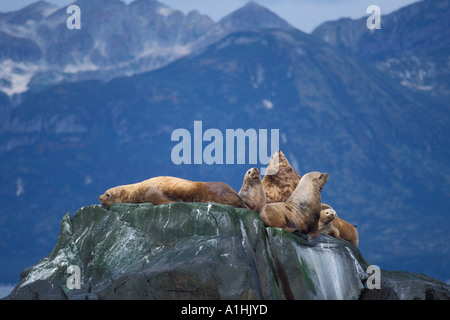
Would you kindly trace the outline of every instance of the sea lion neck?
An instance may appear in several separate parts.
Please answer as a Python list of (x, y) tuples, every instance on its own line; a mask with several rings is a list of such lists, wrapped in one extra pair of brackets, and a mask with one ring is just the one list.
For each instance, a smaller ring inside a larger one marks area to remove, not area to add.
[(304, 176), (300, 181), (294, 191), (291, 195), (286, 202), (292, 203), (298, 206), (303, 206), (312, 203), (321, 203), (321, 195), (320, 188), (317, 188), (307, 176)]

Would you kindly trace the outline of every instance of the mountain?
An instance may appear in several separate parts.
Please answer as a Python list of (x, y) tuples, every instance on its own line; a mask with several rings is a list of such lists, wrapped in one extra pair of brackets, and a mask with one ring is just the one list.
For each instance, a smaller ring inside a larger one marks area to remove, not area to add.
[(11, 96), (23, 93), (28, 90), (37, 91), (59, 83), (98, 79), (106, 82), (120, 76), (131, 75), (159, 68), (185, 55), (201, 52), (207, 46), (232, 32), (274, 27), (291, 28), (289, 24), (267, 9), (252, 2), (216, 23), (208, 17), (194, 10), (186, 14), (153, 0), (136, 0), (127, 5), (119, 0), (79, 0), (73, 3), (80, 7), (82, 26), (81, 30), (68, 30), (65, 23), (69, 16), (66, 12), (66, 7), (59, 8), (41, 1), (15, 12), (0, 14), (0, 90)]
[[(39, 22), (54, 13), (59, 8), (55, 5), (44, 1), (38, 1), (19, 10), (12, 12), (0, 12), (0, 20), (2, 24), (2, 28), (11, 28), (10, 31), (20, 32), (18, 31), (27, 25), (32, 25)], [(13, 29), (15, 26), (17, 29)], [(26, 30), (22, 30), (23, 33)]]
[(266, 8), (253, 1), (249, 1), (246, 5), (220, 20), (218, 24), (221, 29), (225, 29), (229, 33), (245, 30), (252, 31), (265, 28), (275, 28), (286, 29), (293, 28), (291, 25), (274, 13)]
[(405, 7), (387, 15), (382, 15), (381, 30), (369, 30), (366, 26), (366, 18), (355, 20), (347, 18), (324, 23), (315, 29), (312, 34), (331, 44), (337, 48), (375, 65), (380, 70), (388, 74), (394, 79), (403, 85), (413, 90), (421, 92), (448, 104), (448, 100), (450, 93), (449, 82), (450, 67), (448, 63), (448, 57), (450, 53), (450, 33), (446, 17), (450, 14), (450, 0), (424, 0)]
[[(9, 95), (20, 94), (30, 88), (36, 90), (57, 83), (87, 79), (95, 79), (108, 80), (120, 75), (131, 74), (156, 68), (190, 52), (189, 43), (208, 30), (214, 22), (207, 17), (195, 12), (185, 15), (179, 11), (173, 10), (157, 1), (143, 0), (134, 1), (128, 5), (118, 0), (102, 0), (96, 1), (80, 0), (73, 3), (81, 9), (82, 30), (69, 30), (66, 26), (66, 21), (69, 16), (66, 12), (66, 7), (56, 8), (44, 2), (38, 2), (16, 12), (4, 13), (0, 18), (0, 28), (5, 42), (8, 41), (8, 52), (1, 55), (0, 73), (8, 84), (1, 89)], [(7, 67), (12, 64), (14, 69), (12, 73)], [(14, 46), (9, 45), (12, 38), (15, 42)], [(26, 57), (19, 56), (24, 52), (28, 53)], [(13, 72), (16, 68), (20, 72)]]

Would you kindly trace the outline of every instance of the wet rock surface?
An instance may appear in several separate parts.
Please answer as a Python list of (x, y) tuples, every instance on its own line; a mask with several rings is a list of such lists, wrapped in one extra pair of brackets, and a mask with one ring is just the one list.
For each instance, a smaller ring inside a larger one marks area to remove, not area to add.
[[(151, 299), (368, 299), (436, 299), (449, 298), (449, 287), (434, 279), (420, 275), (382, 271), (382, 290), (368, 290), (366, 286), (368, 262), (364, 260), (359, 250), (347, 242), (321, 234), (318, 245), (310, 246), (305, 236), (291, 234), (281, 229), (265, 228), (256, 212), (212, 203), (173, 203), (159, 206), (151, 204), (115, 204), (108, 209), (97, 205), (81, 208), (71, 218), (68, 213), (63, 217), (57, 243), (52, 252), (38, 263), (22, 272), (20, 282), (6, 299), (70, 299), (74, 300)], [(78, 266), (80, 287), (74, 287), (76, 274), (68, 266)]]

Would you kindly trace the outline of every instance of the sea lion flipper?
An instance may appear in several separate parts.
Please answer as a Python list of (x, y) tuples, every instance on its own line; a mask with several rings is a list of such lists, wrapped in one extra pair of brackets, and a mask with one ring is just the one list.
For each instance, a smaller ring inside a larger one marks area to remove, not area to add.
[(289, 232), (295, 234), (295, 232), (298, 231), (294, 228), (288, 227), (284, 228)]
[(310, 246), (316, 246), (318, 243), (320, 239), (320, 233), (315, 233), (317, 234), (307, 234), (307, 239)]

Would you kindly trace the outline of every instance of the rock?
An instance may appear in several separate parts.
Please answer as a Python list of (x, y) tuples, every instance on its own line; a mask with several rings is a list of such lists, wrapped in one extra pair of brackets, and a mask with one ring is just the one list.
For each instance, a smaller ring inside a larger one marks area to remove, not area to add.
[(33, 282), (22, 287), (16, 287), (10, 295), (15, 300), (67, 300), (68, 298), (63, 289), (56, 281), (52, 280), (37, 280)]
[(450, 300), (450, 287), (440, 281), (425, 275), (402, 271), (391, 271), (381, 270), (381, 288), (370, 290), (365, 288), (361, 294), (360, 300)]
[[(69, 299), (74, 300), (155, 299), (159, 300), (186, 299), (355, 299), (362, 298), (375, 299), (373, 292), (365, 289), (367, 263), (358, 249), (345, 241), (322, 235), (318, 244), (312, 248), (304, 236), (291, 234), (282, 229), (266, 228), (257, 214), (250, 210), (210, 203), (173, 203), (159, 206), (151, 204), (113, 204), (110, 209), (97, 205), (80, 208), (71, 219), (69, 213), (63, 217), (57, 243), (51, 253), (34, 266), (23, 271), (18, 285), (6, 299)], [(426, 298), (422, 295), (406, 294), (405, 281), (393, 272), (383, 272), (382, 279), (393, 295), (383, 295), (379, 297)], [(419, 283), (417, 291), (427, 288), (426, 297), (444, 297), (449, 293), (446, 287), (427, 286), (421, 287)], [(69, 266), (78, 266), (80, 271), (80, 288), (68, 289), (76, 273), (67, 272)], [(413, 273), (406, 278), (414, 281)], [(428, 278), (419, 281), (432, 281)]]

